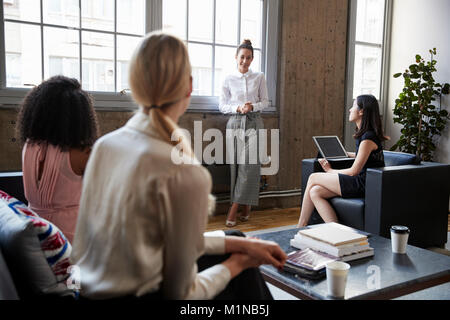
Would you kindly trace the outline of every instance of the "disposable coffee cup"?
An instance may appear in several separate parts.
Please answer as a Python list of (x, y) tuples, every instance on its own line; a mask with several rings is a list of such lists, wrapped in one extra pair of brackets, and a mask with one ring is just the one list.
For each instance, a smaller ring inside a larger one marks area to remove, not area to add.
[(391, 239), (392, 251), (393, 253), (404, 254), (406, 253), (406, 250), (408, 239), (410, 232), (409, 228), (405, 226), (392, 226), (390, 230), (391, 230)]
[(327, 285), (328, 291), (328, 295), (338, 298), (343, 298), (345, 295), (345, 289), (347, 281), (348, 272), (350, 268), (350, 265), (344, 262), (338, 261), (327, 263), (326, 267)]

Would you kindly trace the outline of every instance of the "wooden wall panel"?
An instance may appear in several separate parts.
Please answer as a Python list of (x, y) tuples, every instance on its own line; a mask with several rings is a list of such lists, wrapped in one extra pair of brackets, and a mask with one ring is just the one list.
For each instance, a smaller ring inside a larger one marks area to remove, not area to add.
[[(14, 171), (21, 170), (21, 145), (16, 138), (15, 128), (18, 108), (0, 108), (0, 171)], [(226, 124), (229, 117), (225, 115), (206, 113), (187, 113), (180, 118), (180, 127), (188, 130), (191, 134), (191, 138), (194, 139), (194, 123), (200, 121), (202, 130), (202, 136), (207, 129), (214, 128), (220, 130), (225, 138), (225, 134)], [(133, 114), (133, 112), (112, 112), (98, 111), (97, 114), (100, 130), (100, 134), (103, 135), (119, 128), (124, 125)], [(263, 115), (263, 119), (266, 129), (278, 129), (278, 115), (275, 114), (271, 115)], [(278, 190), (276, 177), (269, 177), (269, 190)], [(207, 141), (203, 141), (203, 149), (212, 142)], [(268, 149), (270, 150), (270, 139)]]
[(278, 186), (280, 190), (297, 189), (301, 186), (301, 159), (313, 157), (318, 153), (312, 141), (312, 136), (330, 134), (337, 135), (343, 138), (343, 126), (344, 116), (347, 24), (348, 0), (283, 0), (280, 58), (279, 94), (281, 142), (280, 147), (281, 158), (280, 171), (278, 175)]
[[(0, 172), (5, 171), (21, 171), (21, 151), (22, 145), (16, 140), (15, 130), (18, 108), (10, 107), (12, 108), (0, 108)], [(187, 129), (193, 139), (194, 133), (194, 121), (201, 121), (202, 125), (202, 135), (208, 128), (217, 128), (225, 135), (226, 124), (228, 116), (219, 114), (203, 113), (187, 113), (180, 118), (180, 127)], [(133, 114), (133, 112), (124, 112), (98, 111), (97, 114), (101, 135), (108, 133), (124, 125)], [(274, 114), (270, 115), (263, 115), (263, 119), (266, 129), (278, 129), (278, 115)], [(257, 209), (281, 207), (280, 198), (274, 198), (272, 199), (262, 199)], [(277, 182), (277, 176), (269, 176), (267, 180), (269, 186), (267, 190), (278, 190)], [(229, 184), (213, 186), (213, 191), (223, 194), (229, 192)], [(217, 204), (216, 214), (223, 214), (227, 212), (229, 203)], [(203, 148), (211, 142), (203, 142)]]
[(0, 171), (21, 171), (21, 145), (17, 139), (15, 129), (18, 109), (0, 109)]

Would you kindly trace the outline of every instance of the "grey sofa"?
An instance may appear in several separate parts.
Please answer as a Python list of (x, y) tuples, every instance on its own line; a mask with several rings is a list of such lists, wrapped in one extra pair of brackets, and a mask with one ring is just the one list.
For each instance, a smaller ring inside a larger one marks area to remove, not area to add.
[[(2, 200), (0, 208), (0, 300), (7, 299), (36, 300), (73, 300), (74, 292), (66, 287), (65, 280), (58, 279), (56, 272), (64, 271), (64, 265), (60, 264), (57, 268), (53, 269), (53, 264), (58, 265), (58, 259), (63, 256), (65, 252), (70, 252), (70, 246), (65, 246), (59, 251), (50, 256), (46, 255), (41, 246), (41, 241), (55, 229), (49, 228), (43, 238), (38, 232), (32, 219), (21, 218), (18, 209), (21, 203), (15, 202), (10, 202)], [(0, 173), (0, 190), (17, 199), (26, 203), (23, 189), (22, 172), (10, 172), (8, 173)], [(57, 245), (46, 251), (52, 253), (57, 250), (60, 243), (57, 239)], [(54, 242), (50, 240), (47, 245)]]
[[(336, 197), (329, 200), (336, 212), (340, 223), (384, 237), (390, 238), (390, 225), (407, 225), (411, 231), (409, 243), (423, 248), (436, 246), (440, 247), (444, 246), (447, 240), (450, 182), (450, 165), (430, 162), (420, 162), (414, 155), (398, 152), (384, 151), (385, 167), (368, 169), (366, 176), (366, 191), (365, 198), (344, 199), (340, 197)], [(316, 159), (304, 159), (302, 163), (302, 190), (305, 190), (309, 175), (314, 172), (324, 172)], [(354, 160), (331, 161), (332, 167), (336, 169), (349, 168)], [(315, 210), (309, 221), (310, 225), (324, 222)]]
[(0, 248), (0, 300), (17, 300), (20, 298), (19, 297), (10, 272), (2, 253), (1, 246)]
[[(0, 300), (15, 300), (19, 299), (16, 287), (15, 288), (14, 282), (0, 246)], [(0, 190), (4, 191), (12, 195), (17, 194), (24, 199), (24, 194), (23, 187), (22, 176), (21, 172), (12, 172), (10, 173), (0, 173)]]

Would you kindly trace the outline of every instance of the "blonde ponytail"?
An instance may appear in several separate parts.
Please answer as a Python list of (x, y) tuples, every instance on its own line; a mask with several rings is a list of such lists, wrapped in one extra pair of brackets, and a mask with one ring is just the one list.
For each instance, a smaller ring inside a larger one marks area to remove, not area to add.
[(149, 116), (153, 124), (163, 139), (176, 146), (180, 141), (171, 141), (172, 133), (178, 128), (177, 124), (170, 120), (161, 110), (179, 101), (185, 97), (190, 85), (191, 67), (187, 50), (183, 42), (177, 38), (173, 36), (159, 32), (152, 32), (143, 39), (136, 49), (130, 62), (129, 82), (133, 98), (140, 105), (149, 111)]
[(165, 140), (172, 144), (172, 145), (180, 147), (184, 155), (196, 159), (193, 151), (191, 147), (190, 141), (188, 141), (187, 137), (182, 134), (182, 131), (176, 131), (180, 127), (168, 117), (158, 108), (151, 108), (149, 112), (149, 116), (151, 121), (159, 133), (163, 138)]
[[(141, 106), (148, 111), (151, 122), (163, 139), (173, 145), (180, 147), (184, 155), (190, 157), (195, 163), (199, 163), (194, 154), (187, 139), (179, 129), (178, 125), (163, 113), (164, 108), (168, 107), (186, 97), (186, 93), (189, 92), (191, 76), (191, 65), (189, 59), (188, 52), (183, 42), (176, 37), (158, 32), (154, 32), (147, 35), (136, 49), (130, 63), (129, 82), (133, 98)], [(210, 215), (214, 212), (215, 206), (215, 197), (209, 193), (208, 200), (208, 214)], [(178, 139), (172, 140), (174, 134)]]

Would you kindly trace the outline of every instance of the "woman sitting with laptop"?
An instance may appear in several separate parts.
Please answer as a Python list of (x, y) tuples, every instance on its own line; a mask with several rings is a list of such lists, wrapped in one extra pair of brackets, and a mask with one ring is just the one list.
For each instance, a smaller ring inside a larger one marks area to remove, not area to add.
[(346, 198), (356, 198), (363, 197), (365, 193), (366, 168), (381, 167), (385, 166), (383, 153), (382, 142), (388, 139), (383, 133), (379, 111), (379, 107), (377, 99), (372, 95), (361, 95), (356, 98), (352, 107), (350, 110), (349, 121), (356, 123), (356, 131), (354, 135), (356, 142), (356, 153), (347, 152), (349, 157), (355, 158), (353, 165), (347, 169), (338, 170), (332, 169), (329, 163), (326, 159), (319, 159), (319, 162), (325, 172), (315, 173), (310, 175), (305, 189), (298, 227), (303, 227), (307, 225), (314, 208), (315, 208), (326, 223), (331, 222), (337, 222), (337, 217), (333, 208), (327, 199), (339, 196)]

